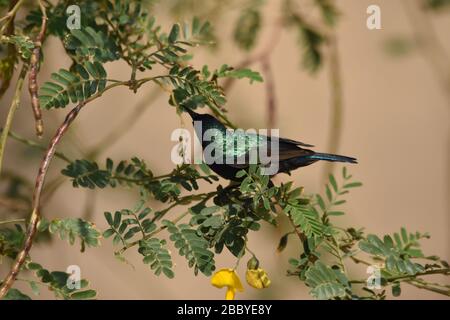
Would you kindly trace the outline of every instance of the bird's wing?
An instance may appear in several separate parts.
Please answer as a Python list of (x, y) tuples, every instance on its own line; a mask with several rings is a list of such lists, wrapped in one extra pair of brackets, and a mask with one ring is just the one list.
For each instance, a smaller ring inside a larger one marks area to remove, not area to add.
[[(278, 138), (280, 143), (292, 144), (293, 145), (307, 147), (314, 147), (314, 145), (308, 144), (298, 141), (290, 139), (284, 138)], [(269, 138), (270, 140), (270, 137)]]
[[(235, 168), (243, 169), (248, 167), (251, 152), (255, 152), (258, 155), (258, 147), (264, 147), (267, 149), (262, 151), (266, 157), (270, 157), (273, 151), (270, 137), (256, 134), (236, 131), (230, 134), (226, 140), (226, 153), (237, 158), (246, 159), (245, 163), (240, 163), (236, 162), (227, 164)], [(289, 139), (279, 138), (278, 151), (278, 160), (281, 161), (297, 157), (311, 154), (313, 151), (301, 148), (299, 145), (306, 146), (312, 146), (307, 144)], [(261, 160), (258, 156), (258, 164), (261, 164)]]

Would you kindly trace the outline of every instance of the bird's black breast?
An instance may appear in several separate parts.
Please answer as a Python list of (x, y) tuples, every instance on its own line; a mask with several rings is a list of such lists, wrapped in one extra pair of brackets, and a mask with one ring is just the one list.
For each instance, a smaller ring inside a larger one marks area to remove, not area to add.
[(239, 171), (243, 169), (244, 168), (238, 168), (225, 164), (218, 164), (214, 163), (208, 165), (212, 171), (213, 171), (218, 175), (225, 179), (236, 181), (240, 181), (243, 179), (241, 178), (237, 178), (236, 175)]

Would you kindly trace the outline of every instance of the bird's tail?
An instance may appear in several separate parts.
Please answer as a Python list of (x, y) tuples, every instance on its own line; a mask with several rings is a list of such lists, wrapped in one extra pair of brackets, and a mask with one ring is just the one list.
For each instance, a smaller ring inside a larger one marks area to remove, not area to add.
[(321, 153), (316, 153), (306, 156), (306, 157), (312, 160), (323, 160), (333, 162), (344, 162), (357, 164), (357, 160), (356, 158), (338, 155), (333, 154)]

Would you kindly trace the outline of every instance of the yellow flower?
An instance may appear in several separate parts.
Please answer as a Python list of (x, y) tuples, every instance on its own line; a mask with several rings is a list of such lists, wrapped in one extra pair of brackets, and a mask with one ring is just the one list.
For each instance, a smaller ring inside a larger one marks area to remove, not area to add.
[(239, 278), (234, 269), (221, 269), (214, 274), (211, 279), (211, 284), (216, 287), (219, 288), (227, 287), (226, 300), (233, 300), (235, 295), (236, 290), (241, 292), (243, 291), (243, 287)]
[(271, 283), (271, 281), (268, 277), (267, 273), (261, 268), (256, 268), (258, 269), (247, 269), (246, 274), (246, 280), (249, 285), (257, 289), (261, 289), (269, 287)]

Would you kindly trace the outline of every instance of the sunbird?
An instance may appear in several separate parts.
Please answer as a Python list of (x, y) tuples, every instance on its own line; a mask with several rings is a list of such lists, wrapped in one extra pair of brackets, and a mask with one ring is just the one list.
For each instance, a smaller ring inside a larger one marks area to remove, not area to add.
[[(208, 114), (200, 114), (187, 107), (182, 108), (191, 116), (195, 132), (201, 143), (204, 155), (206, 150), (219, 150), (223, 161), (219, 163), (205, 161), (211, 170), (223, 178), (233, 181), (239, 182), (243, 179), (236, 177), (237, 173), (242, 170), (248, 170), (250, 166), (250, 153), (259, 148), (266, 148), (266, 152), (270, 156), (273, 148), (271, 141), (274, 137), (252, 133), (248, 133), (241, 130), (232, 131), (228, 130), (226, 126), (213, 116)], [(320, 160), (328, 161), (332, 162), (357, 163), (357, 159), (352, 157), (338, 155), (325, 153), (319, 153), (301, 147), (313, 147), (313, 145), (285, 138), (278, 137), (278, 159), (276, 159), (277, 171), (269, 175), (273, 176), (278, 173), (287, 173), (298, 168), (310, 165)], [(258, 157), (255, 164), (264, 166), (268, 163), (262, 163)], [(231, 162), (224, 159), (227, 157), (236, 160)], [(213, 136), (206, 139), (204, 138), (207, 136)], [(242, 161), (235, 161), (239, 158)], [(208, 134), (204, 135), (211, 129)]]

